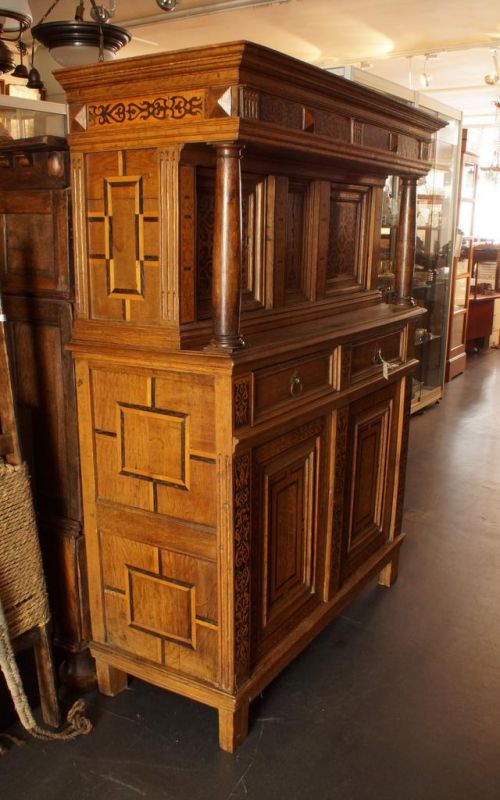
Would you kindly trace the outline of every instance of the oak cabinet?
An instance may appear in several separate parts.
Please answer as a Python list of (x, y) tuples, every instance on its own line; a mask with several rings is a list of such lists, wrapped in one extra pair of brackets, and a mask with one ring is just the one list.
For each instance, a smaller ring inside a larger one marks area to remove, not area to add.
[[(70, 103), (77, 304), (70, 347), (75, 361), (93, 652), (101, 691), (112, 695), (123, 689), (130, 674), (218, 708), (220, 746), (231, 752), (246, 735), (250, 702), (372, 576), (388, 587), (397, 576), (412, 370), (417, 365), (409, 344), (423, 310), (410, 305), (410, 286), (415, 246), (416, 182), (430, 168), (432, 136), (442, 122), (265, 48), (242, 42), (60, 72)], [(395, 172), (401, 175), (403, 201), (399, 226), (395, 303), (386, 304), (374, 286), (379, 267), (379, 231), (384, 181)]]
[(88, 647), (90, 629), (85, 572), (85, 554), (82, 533), (82, 511), (76, 411), (76, 393), (72, 358), (66, 347), (70, 341), (73, 319), (74, 282), (71, 243), (71, 197), (69, 185), (69, 155), (65, 138), (41, 136), (30, 139), (3, 142), (0, 148), (0, 220), (1, 224), (0, 275), (3, 304), (8, 321), (12, 371), (23, 453), (29, 464), (45, 568), (47, 573), (55, 641), (65, 652), (65, 668), (68, 679), (80, 689), (87, 689), (96, 682)]

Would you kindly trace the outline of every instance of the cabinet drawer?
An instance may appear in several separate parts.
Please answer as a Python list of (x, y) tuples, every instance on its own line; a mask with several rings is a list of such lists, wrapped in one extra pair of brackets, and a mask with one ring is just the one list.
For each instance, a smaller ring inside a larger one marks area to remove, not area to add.
[(371, 338), (353, 346), (351, 353), (351, 382), (356, 382), (371, 376), (382, 372), (382, 365), (380, 355), (385, 361), (394, 362), (402, 361), (404, 357), (402, 342), (402, 331), (397, 331), (392, 333), (376, 337)]
[(298, 403), (302, 399), (318, 393), (332, 389), (332, 353), (329, 351), (306, 358), (293, 360), (255, 371), (254, 376), (254, 420), (280, 408)]

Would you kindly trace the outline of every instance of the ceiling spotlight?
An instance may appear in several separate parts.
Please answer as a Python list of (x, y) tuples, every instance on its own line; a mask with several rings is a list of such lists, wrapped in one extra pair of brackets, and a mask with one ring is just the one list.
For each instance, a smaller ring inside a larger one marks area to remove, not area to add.
[(492, 59), (493, 63), (494, 71), (484, 76), (484, 80), (487, 85), (492, 86), (496, 85), (500, 79), (500, 71), (497, 53), (497, 49), (491, 51), (492, 53)]
[(176, 8), (177, 4), (177, 0), (156, 0), (157, 4), (162, 10), (167, 12), (172, 11)]

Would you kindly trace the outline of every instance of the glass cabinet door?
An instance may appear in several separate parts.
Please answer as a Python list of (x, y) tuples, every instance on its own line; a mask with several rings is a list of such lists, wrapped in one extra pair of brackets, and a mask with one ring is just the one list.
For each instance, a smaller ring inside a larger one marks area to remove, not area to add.
[[(426, 314), (419, 321), (415, 334), (415, 353), (419, 363), (413, 382), (412, 410), (416, 411), (440, 399), (442, 392), (446, 359), (449, 315), (450, 281), (454, 251), (454, 234), (456, 199), (456, 178), (459, 147), (460, 124), (455, 120), (449, 120), (449, 124), (437, 134), (434, 144), (435, 154), (433, 167), (429, 173), (418, 181), (417, 190), (416, 250), (412, 287), (412, 295), (416, 303), (426, 309)], [(399, 212), (399, 180), (389, 176), (384, 187), (381, 238), (381, 260), (378, 286), (389, 301), (394, 290), (395, 256), (395, 246)], [(467, 287), (461, 284), (457, 302), (466, 302), (460, 295), (460, 290), (466, 297)]]

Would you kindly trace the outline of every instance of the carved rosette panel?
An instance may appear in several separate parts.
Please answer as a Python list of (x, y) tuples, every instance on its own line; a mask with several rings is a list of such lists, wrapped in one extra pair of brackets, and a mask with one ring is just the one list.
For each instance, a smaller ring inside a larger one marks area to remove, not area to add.
[(177, 95), (168, 95), (161, 97), (136, 97), (117, 101), (88, 104), (88, 129), (106, 127), (127, 126), (136, 124), (173, 122), (178, 123), (205, 118), (205, 95), (204, 91), (188, 92)]
[(333, 527), (331, 561), (332, 569), (330, 583), (331, 594), (339, 588), (340, 580), (340, 559), (342, 540), (343, 518), (346, 473), (347, 455), (347, 445), (349, 421), (349, 408), (345, 406), (337, 410), (336, 419), (335, 449), (334, 486), (333, 513)]
[(233, 386), (233, 399), (234, 427), (239, 427), (250, 424), (251, 404), (251, 385), (249, 376), (245, 376), (240, 378), (235, 379)]
[(234, 600), (235, 628), (235, 670), (237, 678), (243, 678), (249, 667), (250, 645), (250, 593), (251, 571), (251, 504), (251, 456), (247, 453), (236, 457), (234, 464), (234, 538), (235, 592)]

